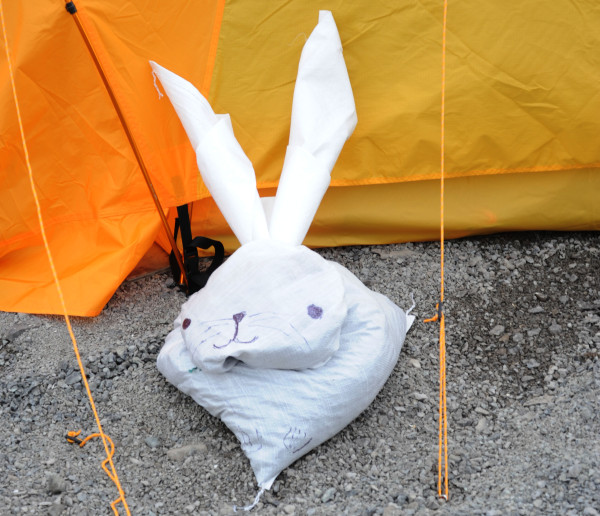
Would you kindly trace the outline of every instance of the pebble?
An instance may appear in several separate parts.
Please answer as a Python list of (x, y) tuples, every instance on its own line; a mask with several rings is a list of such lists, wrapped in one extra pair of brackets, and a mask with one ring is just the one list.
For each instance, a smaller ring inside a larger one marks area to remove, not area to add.
[(400, 507), (394, 503), (390, 503), (383, 509), (383, 513), (382, 511), (383, 516), (400, 516), (402, 515), (402, 511)]
[(66, 508), (65, 506), (59, 503), (58, 504), (54, 504), (49, 507), (48, 510), (48, 516), (58, 516), (62, 514)]
[(581, 474), (583, 469), (582, 465), (579, 463), (575, 463), (577, 464), (574, 464), (568, 469), (567, 476), (574, 479), (578, 478)]
[(549, 331), (554, 334), (557, 334), (562, 332), (562, 326), (556, 323), (554, 323), (549, 327)]
[(202, 443), (197, 443), (179, 447), (171, 448), (167, 453), (168, 458), (174, 461), (180, 462), (193, 455), (200, 453), (204, 453), (208, 450), (206, 444)]
[(46, 480), (46, 487), (48, 492), (52, 494), (58, 494), (63, 492), (66, 488), (66, 480), (59, 475), (55, 473), (50, 473)]
[(144, 441), (146, 445), (152, 449), (157, 449), (155, 448), (159, 447), (161, 442), (159, 438), (154, 436), (147, 436)]
[(496, 325), (491, 329), (489, 333), (494, 336), (499, 336), (503, 334), (505, 330), (505, 327), (501, 325)]
[(75, 371), (71, 373), (65, 378), (65, 383), (68, 385), (73, 385), (82, 381), (81, 373), (79, 371)]
[(331, 487), (326, 490), (321, 499), (322, 503), (326, 503), (332, 500), (334, 497), (336, 493), (336, 489), (333, 487)]
[(526, 407), (532, 406), (552, 403), (554, 400), (553, 396), (548, 395), (542, 395), (544, 396), (540, 396), (532, 398), (526, 401), (523, 405)]
[(488, 427), (489, 423), (487, 419), (483, 417), (479, 419), (475, 429), (477, 433), (481, 433), (485, 431)]
[(531, 314), (535, 314), (542, 313), (544, 312), (544, 308), (542, 306), (538, 305), (538, 306), (532, 308), (527, 311)]

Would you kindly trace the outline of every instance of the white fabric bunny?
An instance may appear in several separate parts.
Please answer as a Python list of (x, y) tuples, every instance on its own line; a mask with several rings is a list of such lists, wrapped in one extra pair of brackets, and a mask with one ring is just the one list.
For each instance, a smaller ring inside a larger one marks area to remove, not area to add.
[(190, 83), (154, 63), (150, 63), (173, 104), (196, 151), (199, 169), (206, 185), (242, 245), (211, 277), (206, 286), (185, 303), (158, 358), (157, 366), (168, 380), (225, 423), (236, 435), (250, 461), (260, 487), (268, 490), (279, 473), (288, 465), (341, 430), (371, 403), (393, 369), (412, 319), (383, 295), (372, 292), (342, 266), (328, 261), (301, 244), (330, 181), (330, 173), (343, 146), (356, 125), (355, 106), (337, 29), (330, 11), (320, 11), (319, 22), (303, 48), (294, 95), (289, 145), (269, 224), (258, 195), (253, 167), (234, 137), (229, 115), (215, 115), (209, 104)]

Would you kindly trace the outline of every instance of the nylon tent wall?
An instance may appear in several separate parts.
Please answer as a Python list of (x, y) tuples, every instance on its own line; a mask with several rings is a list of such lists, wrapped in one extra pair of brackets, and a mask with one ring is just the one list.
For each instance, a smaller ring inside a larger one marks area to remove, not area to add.
[[(254, 164), (262, 196), (273, 195), (287, 144), (294, 81), (301, 49), (316, 21), (319, 8), (332, 10), (338, 26), (357, 106), (358, 126), (335, 167), (331, 184), (306, 241), (308, 245), (372, 244), (438, 238), (439, 219), (439, 157), (442, 2), (433, 1), (384, 3), (296, 1), (264, 5), (250, 0), (166, 4), (159, 2), (78, 0), (77, 7), (137, 141), (165, 208), (194, 201), (193, 233), (223, 239), (230, 251), (237, 245), (197, 174), (194, 153), (167, 99), (159, 99), (147, 61), (152, 59), (196, 84), (218, 112), (230, 112), (238, 139)], [(515, 6), (481, 4), (471, 0), (449, 5), (446, 91), (446, 235), (450, 237), (509, 230), (548, 229), (600, 229), (600, 105), (599, 4), (561, 0), (547, 4), (526, 0)], [(166, 248), (151, 200), (117, 118), (78, 31), (60, 1), (46, 0), (34, 3), (15, 2), (5, 7), (8, 35), (36, 183), (70, 314), (96, 315), (156, 238)], [(56, 313), (58, 308), (50, 273), (46, 264), (26, 174), (4, 53), (0, 59), (0, 310)]]

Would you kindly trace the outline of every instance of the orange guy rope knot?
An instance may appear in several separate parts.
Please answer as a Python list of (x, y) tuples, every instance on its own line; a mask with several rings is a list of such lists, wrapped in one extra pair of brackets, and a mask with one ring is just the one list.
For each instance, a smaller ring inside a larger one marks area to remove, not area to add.
[[(109, 443), (110, 447), (109, 453), (106, 459), (102, 463), (102, 468), (110, 479), (116, 484), (117, 479), (113, 471), (110, 471), (107, 465), (112, 459), (115, 449), (112, 439), (107, 434), (94, 433), (89, 435), (83, 439), (78, 438), (82, 431), (69, 431), (65, 437), (69, 443), (78, 444), (81, 449), (88, 441), (94, 438), (100, 437), (104, 439)], [(124, 493), (119, 486), (118, 489), (120, 496), (111, 503), (111, 506), (116, 516), (120, 515), (115, 505), (122, 502), (125, 507), (127, 514), (130, 514), (124, 498)]]
[(423, 322), (427, 323), (432, 322), (436, 322), (440, 320), (441, 320), (443, 312), (443, 301), (441, 301), (436, 304), (436, 314), (432, 317), (424, 320)]

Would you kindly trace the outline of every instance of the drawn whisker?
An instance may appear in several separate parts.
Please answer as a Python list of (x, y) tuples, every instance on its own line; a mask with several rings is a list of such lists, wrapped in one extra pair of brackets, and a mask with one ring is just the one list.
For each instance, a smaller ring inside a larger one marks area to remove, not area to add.
[[(206, 337), (200, 341), (200, 344), (204, 344), (205, 343), (213, 340), (218, 337), (222, 336), (224, 334), (221, 332), (217, 332), (215, 333), (210, 335)], [(214, 343), (213, 346), (216, 346)], [(219, 347), (223, 347), (225, 346), (221, 346)]]

